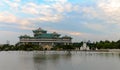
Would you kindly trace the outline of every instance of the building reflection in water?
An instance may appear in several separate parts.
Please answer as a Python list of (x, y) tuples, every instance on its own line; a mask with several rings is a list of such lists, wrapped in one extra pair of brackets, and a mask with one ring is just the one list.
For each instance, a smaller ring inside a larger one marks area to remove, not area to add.
[[(34, 57), (33, 58), (35, 70), (59, 70), (57, 69), (56, 68), (62, 67), (61, 66), (62, 63), (59, 62), (63, 61), (62, 62), (64, 61), (68, 61), (71, 60), (71, 54), (72, 56), (71, 52), (66, 52), (66, 54), (58, 54), (60, 53), (56, 54), (48, 54), (50, 53), (46, 54), (47, 53), (41, 54), (33, 54)], [(64, 59), (65, 60), (63, 60), (63, 59)], [(58, 67), (58, 66), (59, 66), (60, 67)], [(62, 69), (63, 68), (61, 68), (61, 69)]]

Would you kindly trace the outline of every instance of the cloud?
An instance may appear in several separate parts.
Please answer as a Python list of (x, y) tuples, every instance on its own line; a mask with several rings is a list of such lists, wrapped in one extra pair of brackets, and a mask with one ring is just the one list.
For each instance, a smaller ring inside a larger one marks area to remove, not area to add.
[[(31, 1), (29, 1), (23, 4), (21, 2), (23, 1), (19, 0), (15, 0), (11, 1), (9, 0), (5, 0), (3, 2), (5, 7), (6, 5), (4, 4), (7, 4), (9, 6), (10, 10), (11, 11), (12, 11), (17, 14), (26, 15), (27, 15), (26, 19), (28, 20), (28, 19), (32, 21), (34, 20), (39, 22), (44, 21), (42, 22), (46, 21), (44, 22), (48, 21), (46, 22), (52, 22), (56, 21), (55, 22), (59, 21), (64, 20), (65, 16), (65, 14), (66, 14), (73, 11), (77, 11), (78, 7), (77, 5), (73, 5), (72, 3), (67, 0), (43, 0), (45, 1), (45, 5), (44, 2), (42, 5), (41, 3), (39, 4), (35, 3)], [(26, 22), (28, 21), (23, 21)]]
[(108, 22), (106, 23), (113, 23), (117, 24), (115, 23), (119, 24), (120, 20), (120, 14), (119, 16), (120, 12), (120, 1), (118, 0), (103, 0), (98, 3), (98, 7), (100, 8), (103, 13), (103, 16), (100, 17), (102, 18), (106, 21)]
[(45, 0), (43, 1), (50, 2), (55, 2), (64, 3), (68, 2), (68, 0)]
[(73, 11), (72, 7), (73, 9), (73, 5), (71, 3), (67, 2), (63, 4), (62, 4), (58, 2), (54, 4), (52, 4), (52, 8), (58, 12), (59, 13), (63, 13), (66, 12), (64, 13), (69, 12)]
[(118, 0), (104, 0), (99, 3), (99, 7), (101, 7), (105, 12), (109, 13), (113, 12), (120, 11), (119, 9), (120, 7), (120, 1)]
[(13, 0), (16, 2), (21, 2), (21, 0)]
[[(62, 15), (57, 14), (59, 13), (54, 13), (54, 10), (49, 6), (51, 5), (39, 5), (32, 3), (28, 3), (22, 7), (22, 12), (26, 14), (30, 14), (35, 16), (36, 17), (32, 18), (32, 20), (39, 21), (59, 21), (61, 19)], [(28, 13), (28, 11), (29, 11), (29, 12)]]
[[(16, 21), (16, 17), (14, 15), (7, 12), (4, 12), (0, 13), (0, 21), (2, 22), (12, 22), (12, 23)], [(6, 20), (7, 20), (8, 21), (6, 21)]]
[[(85, 27), (95, 31), (102, 32), (106, 32), (106, 30), (110, 29), (109, 28), (107, 24), (106, 23), (106, 27), (104, 24), (94, 23), (84, 23), (84, 25)], [(107, 29), (107, 28), (108, 28), (109, 29)]]
[(3, 23), (13, 24), (17, 24), (22, 26), (26, 26), (26, 25), (30, 24), (30, 21), (26, 19), (22, 19), (17, 17), (14, 15), (10, 13), (5, 11), (6, 12), (1, 12), (0, 15), (0, 22)]
[(75, 36), (79, 36), (83, 34), (79, 32), (78, 32), (69, 32), (69, 34)]
[(78, 10), (77, 9), (77, 5), (74, 6), (74, 5), (66, 0), (45, 0), (45, 2), (49, 3), (47, 4), (38, 4), (31, 2), (26, 3), (26, 4), (21, 7), (21, 12), (27, 14), (34, 16), (33, 20), (34, 19), (35, 19), (39, 21), (39, 20), (42, 21), (51, 21), (49, 22), (53, 21), (51, 22), (56, 21), (54, 22), (59, 21), (65, 18), (64, 16), (65, 14), (70, 12)]
[(37, 22), (44, 22), (42, 21), (47, 22), (58, 22), (59, 21), (64, 17), (60, 15), (55, 15), (53, 16), (45, 16), (32, 18), (30, 20), (34, 22), (34, 21)]
[[(22, 8), (22, 12), (28, 14), (34, 14), (32, 15), (36, 14), (39, 14), (38, 6), (36, 4), (32, 3), (28, 3), (24, 5), (20, 8)], [(28, 11), (29, 11), (29, 12), (28, 13)]]
[(8, 5), (9, 7), (9, 8), (13, 10), (14, 9), (15, 10), (16, 9), (17, 10), (19, 8), (21, 0), (12, 0), (14, 1), (6, 0), (2, 0), (3, 2), (1, 3), (4, 3), (4, 6)]
[(72, 31), (65, 30), (61, 30), (49, 28), (45, 28), (49, 31), (47, 32), (55, 32), (66, 35), (68, 35), (72, 36), (70, 35), (75, 36), (80, 36), (84, 33), (80, 32)]
[(80, 7), (82, 6), (79, 6), (81, 10), (80, 9), (82, 16), (78, 18), (80, 18), (83, 20), (81, 20), (83, 25), (84, 25), (84, 27), (89, 29), (93, 31), (97, 31), (103, 34), (106, 33), (110, 34), (108, 33), (112, 32), (113, 34), (112, 30), (113, 31), (117, 32), (115, 31), (120, 30), (120, 22), (119, 24), (120, 20), (120, 14), (119, 16), (120, 12), (120, 9), (119, 11), (120, 5), (120, 1), (118, 0), (102, 0), (98, 1), (94, 1), (97, 3), (95, 5)]

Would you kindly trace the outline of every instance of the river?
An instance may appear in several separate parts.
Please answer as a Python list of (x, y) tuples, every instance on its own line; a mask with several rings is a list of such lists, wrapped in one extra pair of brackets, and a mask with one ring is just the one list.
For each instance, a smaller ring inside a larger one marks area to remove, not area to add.
[(74, 51), (70, 52), (64, 51), (45, 51), (47, 52), (41, 51), (33, 51), (29, 52), (21, 51), (1, 51), (0, 54), (0, 70), (120, 70), (120, 53), (116, 52), (96, 52)]

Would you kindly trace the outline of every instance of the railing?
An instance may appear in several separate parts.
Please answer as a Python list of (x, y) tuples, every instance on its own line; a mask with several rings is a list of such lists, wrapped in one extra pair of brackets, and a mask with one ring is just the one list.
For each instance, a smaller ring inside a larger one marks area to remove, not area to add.
[(20, 42), (71, 42), (71, 40), (69, 39), (20, 39)]

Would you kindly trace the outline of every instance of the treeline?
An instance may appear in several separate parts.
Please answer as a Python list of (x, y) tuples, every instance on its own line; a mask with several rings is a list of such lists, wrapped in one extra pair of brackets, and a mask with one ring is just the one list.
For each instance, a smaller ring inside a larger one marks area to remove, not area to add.
[[(87, 43), (87, 47), (88, 45), (91, 50), (95, 50), (96, 48), (99, 49), (120, 49), (120, 40), (116, 41), (112, 41), (107, 40), (103, 41), (95, 42), (88, 41)], [(77, 47), (80, 48), (82, 46), (83, 42), (79, 42), (81, 43), (73, 43), (73, 46), (77, 48)]]
[[(106, 41), (92, 42), (88, 41), (87, 43), (86, 41), (87, 47), (88, 45), (91, 50), (95, 50), (96, 48), (99, 49), (120, 49), (120, 40), (116, 41), (111, 41), (106, 40)], [(17, 50), (21, 51), (19, 50), (24, 51), (28, 51), (39, 50), (37, 51), (42, 50), (47, 50), (45, 49), (44, 49), (40, 46), (31, 44), (19, 45), (21, 46), (13, 45), (5, 44), (1, 46), (0, 47), (0, 51), (17, 51)], [(80, 49), (80, 48), (83, 44), (83, 42), (76, 42), (78, 43), (73, 43), (69, 45), (65, 45), (59, 44), (54, 46), (51, 50), (75, 50), (76, 48), (79, 49)]]
[[(87, 46), (90, 46), (88, 47), (92, 50), (96, 50), (96, 48), (99, 49), (120, 49), (120, 40), (119, 40), (115, 42), (116, 41), (112, 41), (104, 40), (106, 41), (93, 42), (90, 41), (86, 42)], [(53, 48), (56, 50), (56, 49), (69, 50), (75, 50), (76, 48), (80, 50), (80, 48), (83, 44), (83, 42), (79, 42), (77, 43), (73, 43), (70, 45), (57, 45)]]
[(31, 51), (38, 50), (42, 50), (42, 47), (41, 47), (37, 45), (27, 44), (18, 46), (14, 45), (16, 46), (13, 45), (5, 44), (2, 46), (0, 46), (0, 51)]
[(90, 48), (94, 48), (97, 47), (99, 49), (120, 49), (120, 40), (116, 41), (117, 42), (113, 41), (109, 41), (108, 40), (104, 41), (96, 42), (92, 43), (88, 43), (88, 46), (90, 46)]

